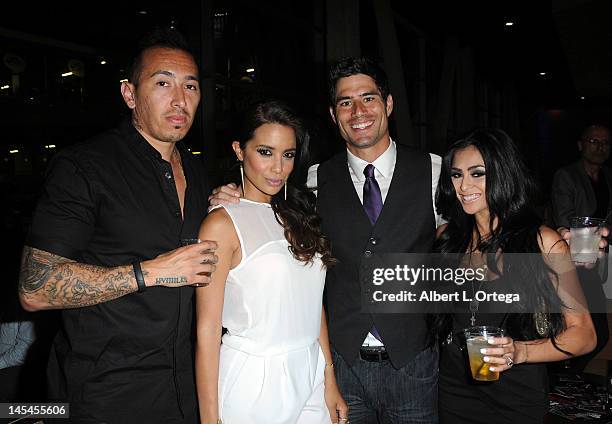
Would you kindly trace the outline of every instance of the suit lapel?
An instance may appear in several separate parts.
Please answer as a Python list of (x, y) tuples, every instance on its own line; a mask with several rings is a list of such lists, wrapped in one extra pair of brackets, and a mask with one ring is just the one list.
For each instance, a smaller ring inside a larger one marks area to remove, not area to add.
[(580, 162), (577, 163), (579, 178), (579, 184), (581, 185), (586, 197), (585, 202), (586, 200), (586, 206), (593, 211), (595, 210), (596, 206), (596, 200), (595, 195), (590, 179), (587, 174), (584, 168)]

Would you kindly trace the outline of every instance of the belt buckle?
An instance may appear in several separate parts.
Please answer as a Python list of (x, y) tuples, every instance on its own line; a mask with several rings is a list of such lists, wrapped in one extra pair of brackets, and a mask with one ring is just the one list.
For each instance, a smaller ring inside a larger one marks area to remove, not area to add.
[(385, 349), (360, 349), (360, 359), (370, 362), (381, 362), (387, 359), (388, 355)]

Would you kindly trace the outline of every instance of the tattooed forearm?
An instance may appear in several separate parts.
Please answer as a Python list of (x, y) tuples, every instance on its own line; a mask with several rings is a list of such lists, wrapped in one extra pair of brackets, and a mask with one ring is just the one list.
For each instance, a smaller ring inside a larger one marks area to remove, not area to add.
[(23, 251), (21, 265), (19, 287), (22, 292), (33, 292), (41, 288), (49, 277), (52, 267), (61, 262), (70, 262), (70, 260), (56, 255), (26, 246)]
[(102, 303), (135, 291), (137, 287), (131, 266), (109, 268), (77, 263), (66, 258), (30, 247), (26, 247), (23, 254), (19, 288), (23, 304), (31, 309), (55, 309), (74, 308)]
[(189, 281), (188, 280), (186, 276), (180, 276), (176, 277), (160, 277), (155, 279), (155, 284), (157, 285), (172, 284), (185, 284)]

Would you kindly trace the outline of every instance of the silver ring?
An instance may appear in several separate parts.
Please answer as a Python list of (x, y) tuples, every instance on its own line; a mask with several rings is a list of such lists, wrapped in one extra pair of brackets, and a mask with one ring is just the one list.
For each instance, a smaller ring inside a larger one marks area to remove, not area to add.
[(514, 365), (514, 361), (513, 360), (510, 356), (506, 356), (505, 359), (506, 360), (506, 364), (508, 367), (512, 367)]

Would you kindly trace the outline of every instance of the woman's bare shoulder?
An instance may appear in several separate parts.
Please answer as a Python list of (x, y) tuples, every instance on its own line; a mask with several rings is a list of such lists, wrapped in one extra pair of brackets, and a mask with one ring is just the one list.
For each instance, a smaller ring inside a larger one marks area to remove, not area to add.
[(546, 254), (551, 253), (565, 253), (569, 250), (567, 244), (555, 230), (547, 226), (543, 225), (539, 227), (538, 236), (538, 241), (541, 251)]

